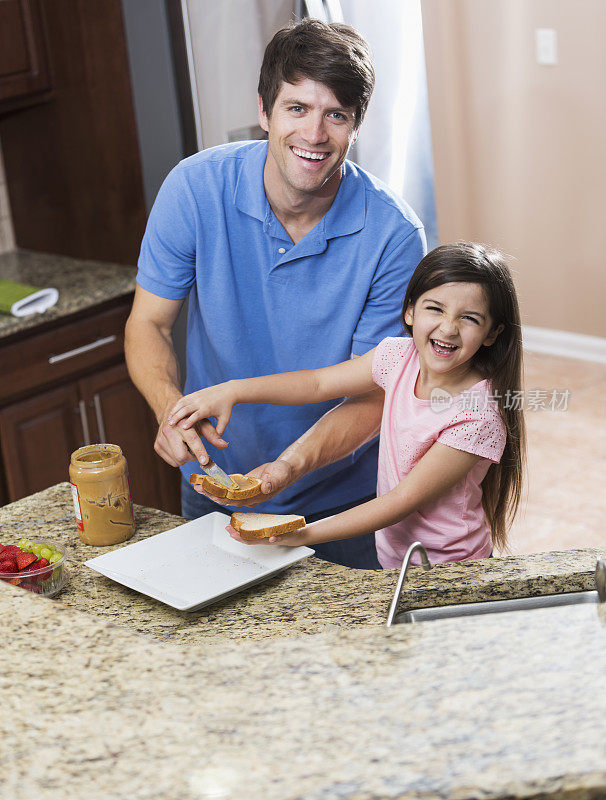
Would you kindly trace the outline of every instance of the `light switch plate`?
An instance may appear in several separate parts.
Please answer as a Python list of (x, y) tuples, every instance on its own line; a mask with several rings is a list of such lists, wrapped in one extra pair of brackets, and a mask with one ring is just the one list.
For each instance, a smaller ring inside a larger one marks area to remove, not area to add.
[(557, 65), (558, 61), (557, 44), (557, 30), (549, 28), (535, 28), (536, 61), (539, 65)]

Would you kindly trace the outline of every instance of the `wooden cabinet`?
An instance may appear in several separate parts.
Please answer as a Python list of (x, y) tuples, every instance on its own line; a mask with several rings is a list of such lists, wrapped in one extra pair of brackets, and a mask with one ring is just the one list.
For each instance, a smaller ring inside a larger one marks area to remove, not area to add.
[[(41, 54), (36, 65), (34, 44), (24, 53), (24, 38), (19, 32), (19, 20), (31, 19), (31, 29), (35, 31), (36, 8), (52, 64), (52, 91), (47, 102), (32, 102), (32, 94), (18, 113), (4, 113), (8, 99), (0, 102), (0, 135), (15, 238), (17, 248), (130, 265), (136, 264), (147, 216), (121, 0), (0, 0), (0, 63), (5, 65), (5, 91), (34, 90), (34, 78), (25, 75), (43, 75), (43, 58)], [(17, 29), (14, 41), (22, 43), (13, 45), (12, 28)]]
[(67, 479), (67, 468), (70, 453), (84, 443), (78, 429), (78, 397), (76, 385), (72, 385), (49, 391), (22, 402), (15, 403), (0, 410), (0, 431), (3, 459), (8, 487), (9, 501), (15, 500)]
[(128, 462), (133, 502), (179, 514), (179, 472), (164, 463), (152, 450), (157, 424), (145, 402), (130, 380), (123, 358), (123, 331), (130, 304), (122, 305), (26, 338), (0, 348), (0, 355), (7, 371), (0, 387), (0, 443), (7, 501), (13, 501), (67, 479), (70, 455), (76, 448), (91, 443), (105, 441), (120, 445)]
[(0, 5), (0, 111), (8, 110), (44, 100), (49, 95), (50, 85), (50, 75), (43, 17), (38, 0), (1, 0)]
[(180, 513), (178, 481), (179, 472), (165, 464), (155, 452), (153, 446), (157, 428), (156, 420), (143, 398), (131, 382), (125, 364), (122, 363), (79, 381), (79, 396), (89, 421), (91, 441), (109, 442), (119, 444), (128, 462), (132, 496), (135, 502), (148, 506)]

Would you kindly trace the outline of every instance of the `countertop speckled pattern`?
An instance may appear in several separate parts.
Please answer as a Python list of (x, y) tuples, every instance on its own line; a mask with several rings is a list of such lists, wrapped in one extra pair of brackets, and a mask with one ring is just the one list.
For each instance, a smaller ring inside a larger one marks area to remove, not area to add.
[(2, 712), (0, 719), (4, 768), (0, 773), (0, 797), (12, 800), (174, 800), (345, 800), (513, 798), (595, 800), (606, 796), (606, 619), (595, 606), (582, 606), (408, 626), (347, 629), (312, 636), (206, 644), (195, 652), (179, 645), (154, 642), (59, 603), (7, 586), (0, 593), (3, 622)]
[(0, 314), (0, 339), (73, 314), (107, 301), (131, 294), (135, 288), (136, 268), (102, 262), (76, 259), (70, 257), (23, 250), (14, 250), (0, 255), (0, 278), (42, 288), (51, 286), (59, 290), (59, 299), (56, 305), (44, 313), (18, 318), (5, 314)]
[[(593, 800), (606, 797), (606, 608), (586, 605), (384, 628), (382, 623), (396, 571), (369, 573), (330, 566), (311, 558), (270, 582), (199, 614), (181, 616), (104, 580), (93, 598), (77, 597), (89, 591), (78, 566), (94, 550), (78, 543), (67, 483), (0, 509), (1, 538), (15, 541), (26, 533), (66, 542), (74, 578), (70, 588), (53, 601), (0, 583), (3, 628), (0, 798), (11, 800), (173, 800), (408, 800), (494, 798)], [(408, 603), (469, 599), (590, 588), (596, 550), (437, 566), (428, 573), (413, 567)], [(175, 526), (180, 519), (137, 507), (138, 538)]]
[[(197, 612), (180, 612), (112, 581), (83, 566), (82, 562), (115, 548), (92, 547), (81, 542), (76, 529), (69, 483), (63, 483), (0, 509), (0, 524), (15, 544), (22, 537), (47, 538), (66, 547), (71, 581), (58, 598), (63, 603), (156, 639), (196, 646), (207, 640), (229, 638), (254, 639), (316, 633), (341, 627), (384, 624), (397, 577), (398, 570), (371, 571), (350, 569), (312, 558), (307, 559), (266, 582)], [(402, 597), (401, 608), (422, 607), (454, 603), (587, 590), (593, 588), (593, 572), (598, 551), (585, 550), (437, 565), (427, 573), (419, 567), (411, 567)], [(132, 539), (120, 547), (177, 526), (185, 520), (156, 510), (135, 506), (137, 530)]]

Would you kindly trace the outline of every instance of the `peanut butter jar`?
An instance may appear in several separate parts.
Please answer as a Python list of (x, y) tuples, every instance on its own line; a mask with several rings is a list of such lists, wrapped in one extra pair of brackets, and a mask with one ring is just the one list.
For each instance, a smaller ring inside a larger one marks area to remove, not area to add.
[(120, 543), (127, 540), (133, 535), (135, 528), (126, 460), (119, 446), (112, 444), (102, 443), (85, 446), (72, 453), (69, 471), (77, 525), (82, 540), (89, 545), (104, 546)]

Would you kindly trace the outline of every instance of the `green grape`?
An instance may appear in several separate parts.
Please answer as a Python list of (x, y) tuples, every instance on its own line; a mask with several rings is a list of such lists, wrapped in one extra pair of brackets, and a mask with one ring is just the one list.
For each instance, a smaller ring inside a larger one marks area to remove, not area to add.
[(38, 557), (40, 557), (40, 552), (43, 546), (33, 543), (29, 549), (29, 553), (30, 551)]
[(51, 564), (55, 563), (61, 560), (62, 556), (60, 553), (55, 551), (55, 552), (51, 553), (50, 557), (48, 559)]
[(50, 556), (52, 555), (52, 551), (47, 547), (43, 546), (40, 551), (40, 556), (48, 560), (50, 560)]
[(24, 538), (20, 539), (17, 546), (23, 550), (25, 550), (28, 544), (28, 540)]

